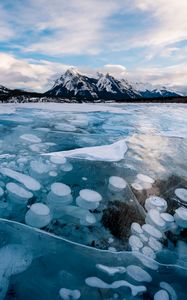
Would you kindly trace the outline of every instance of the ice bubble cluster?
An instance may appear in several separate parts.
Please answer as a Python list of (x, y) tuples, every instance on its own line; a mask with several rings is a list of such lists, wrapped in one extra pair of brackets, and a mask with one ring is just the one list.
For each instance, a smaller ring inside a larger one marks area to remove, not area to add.
[(27, 212), (25, 216), (25, 223), (30, 226), (38, 228), (42, 228), (46, 226), (50, 223), (52, 218), (50, 210), (48, 206), (42, 203), (33, 203), (30, 208)]

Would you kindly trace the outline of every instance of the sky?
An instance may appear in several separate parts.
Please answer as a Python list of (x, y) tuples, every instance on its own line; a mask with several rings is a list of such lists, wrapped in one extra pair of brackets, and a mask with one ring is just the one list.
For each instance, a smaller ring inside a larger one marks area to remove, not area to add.
[(45, 91), (51, 87), (56, 79), (70, 67), (76, 67), (79, 71), (88, 75), (93, 75), (97, 72), (109, 73), (119, 78), (123, 77), (131, 81), (146, 82), (158, 85), (163, 85), (187, 94), (187, 0), (53, 0), (0, 0), (0, 84), (12, 88), (22, 88), (28, 90)]

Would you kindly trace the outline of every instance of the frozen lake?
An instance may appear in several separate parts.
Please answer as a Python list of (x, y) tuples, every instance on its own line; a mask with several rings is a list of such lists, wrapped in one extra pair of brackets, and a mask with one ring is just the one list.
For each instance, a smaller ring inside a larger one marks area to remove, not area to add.
[(187, 107), (183, 104), (72, 104), (39, 103), (37, 104), (0, 104), (0, 299), (39, 299), (43, 300), (68, 299), (150, 299), (163, 300), (186, 299), (187, 289), (185, 285), (187, 278)]

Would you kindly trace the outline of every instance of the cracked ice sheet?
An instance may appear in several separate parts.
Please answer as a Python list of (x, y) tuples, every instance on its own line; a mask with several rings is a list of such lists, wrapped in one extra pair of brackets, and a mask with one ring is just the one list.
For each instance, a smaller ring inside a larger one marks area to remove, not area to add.
[(80, 148), (72, 150), (66, 151), (56, 152), (45, 154), (43, 155), (47, 155), (59, 157), (69, 157), (83, 159), (89, 160), (104, 161), (115, 162), (119, 161), (123, 159), (125, 154), (127, 151), (127, 146), (125, 140), (120, 140), (112, 144), (102, 146), (90, 147)]

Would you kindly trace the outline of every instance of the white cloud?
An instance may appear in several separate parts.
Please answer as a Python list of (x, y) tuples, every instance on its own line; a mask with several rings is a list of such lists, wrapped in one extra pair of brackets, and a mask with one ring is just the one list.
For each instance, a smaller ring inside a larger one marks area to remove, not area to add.
[(45, 91), (52, 86), (54, 80), (68, 68), (72, 66), (58, 63), (52, 63), (47, 61), (41, 60), (40, 61), (19, 59), (12, 55), (4, 53), (0, 53), (0, 84), (4, 85), (11, 88), (23, 88), (29, 90), (33, 90), (41, 92), (41, 91)]
[[(47, 90), (52, 87), (55, 79), (56, 79), (69, 68), (74, 66), (42, 60), (38, 61), (34, 60), (19, 59), (10, 54), (0, 53), (0, 84), (4, 85), (11, 88), (23, 88), (27, 90), (32, 90), (41, 92)], [(126, 78), (132, 81), (147, 82), (158, 85), (162, 85), (170, 87), (174, 87), (179, 91), (187, 91), (186, 87), (187, 77), (187, 65), (183, 63), (167, 67), (152, 67), (131, 69), (127, 70), (125, 66), (108, 64), (96, 69), (92, 69), (84, 67), (78, 68), (82, 74), (95, 75), (97, 71), (105, 73), (109, 73), (114, 76), (120, 78)]]

